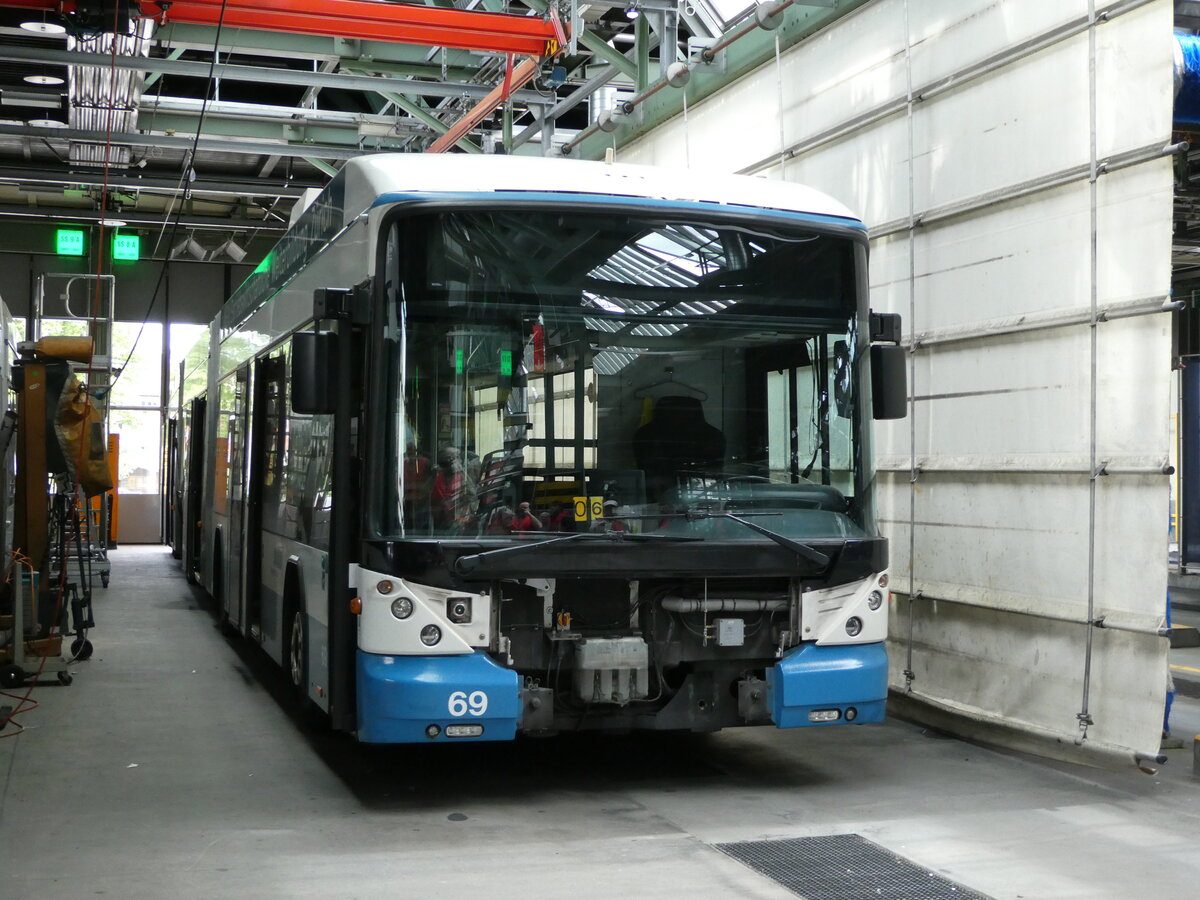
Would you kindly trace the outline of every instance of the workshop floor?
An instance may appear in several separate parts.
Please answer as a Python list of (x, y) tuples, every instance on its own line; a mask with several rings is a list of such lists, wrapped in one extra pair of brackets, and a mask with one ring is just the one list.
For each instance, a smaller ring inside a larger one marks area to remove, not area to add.
[(73, 686), (48, 683), (32, 692), (40, 706), (19, 716), (24, 733), (0, 740), (0, 898), (319, 897), (662, 898), (699, 897), (771, 898), (796, 896), (712, 847), (725, 841), (856, 833), (971, 890), (998, 898), (1190, 897), (1200, 883), (1200, 780), (1192, 775), (1192, 734), (1200, 728), (1200, 700), (1177, 699), (1174, 732), (1186, 739), (1157, 776), (1051, 764), (942, 737), (895, 719), (884, 726), (806, 730), (742, 729), (711, 736), (576, 737), (508, 744), (378, 750), (301, 730), (277, 701), (283, 684), (256, 650), (223, 637), (164, 547), (125, 547), (113, 553), (112, 587), (97, 597), (94, 659), (76, 666)]

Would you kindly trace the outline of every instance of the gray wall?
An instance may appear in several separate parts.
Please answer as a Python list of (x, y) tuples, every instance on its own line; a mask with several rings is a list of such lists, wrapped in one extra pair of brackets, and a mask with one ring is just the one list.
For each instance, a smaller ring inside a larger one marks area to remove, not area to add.
[[(106, 267), (115, 277), (115, 317), (118, 321), (207, 324), (212, 320), (227, 297), (253, 270), (253, 266), (233, 263), (213, 263), (176, 260), (169, 262), (164, 273), (162, 260), (145, 259), (134, 263), (112, 263)], [(38, 277), (44, 273), (91, 274), (95, 272), (95, 261), (87, 257), (72, 258), (37, 252), (18, 251), (0, 251), (0, 296), (15, 318), (26, 319), (31, 315)], [(122, 494), (118, 541), (124, 543), (155, 542), (159, 541), (162, 504), (161, 495)], [(65, 315), (65, 308), (55, 294), (61, 292), (65, 282), (55, 278), (48, 286), (44, 315), (57, 317)], [(72, 308), (76, 314), (83, 314), (89, 294), (86, 285), (78, 284), (71, 291)]]
[[(160, 260), (143, 260), (135, 263), (114, 263), (110, 270), (115, 277), (116, 320), (194, 323), (205, 324), (210, 322), (231, 291), (254, 270), (250, 265), (227, 263), (205, 263), (177, 260), (169, 262), (164, 275)], [(37, 278), (44, 273), (66, 273), (91, 274), (95, 272), (94, 264), (86, 257), (72, 258), (50, 255), (0, 251), (0, 295), (14, 317), (27, 318), (31, 313)], [(51, 316), (64, 315), (61, 306), (47, 304), (46, 313)], [(155, 294), (161, 273), (162, 281), (151, 309), (151, 299)], [(78, 296), (84, 296), (82, 287), (77, 287)]]

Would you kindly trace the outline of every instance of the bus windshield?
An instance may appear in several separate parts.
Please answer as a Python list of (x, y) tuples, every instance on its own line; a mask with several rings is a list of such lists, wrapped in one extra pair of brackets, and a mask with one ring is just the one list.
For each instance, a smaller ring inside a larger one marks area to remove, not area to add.
[(867, 344), (857, 294), (866, 255), (851, 237), (746, 218), (744, 224), (712, 223), (650, 209), (639, 213), (527, 208), (440, 212), (399, 218), (387, 234), (383, 278), (386, 308), (379, 341), (384, 383), (373, 520), (380, 537), (526, 539), (581, 532), (622, 532), (723, 540), (764, 540), (761, 533), (721, 514), (734, 514), (787, 538), (846, 538), (872, 535), (860, 372)]

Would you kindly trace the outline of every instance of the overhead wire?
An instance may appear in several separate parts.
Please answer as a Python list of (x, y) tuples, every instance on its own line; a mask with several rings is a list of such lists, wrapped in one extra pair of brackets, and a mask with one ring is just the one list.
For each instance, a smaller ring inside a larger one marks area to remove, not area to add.
[[(0, 732), (0, 739), (18, 737), (25, 729), (23, 725), (15, 720), (17, 716), (38, 707), (39, 703), (31, 698), (32, 692), (39, 682), (48, 659), (48, 653), (43, 653), (39, 656), (41, 661), (36, 673), (29, 682), (23, 695), (0, 690), (0, 695), (18, 701), (17, 705), (8, 715), (3, 732)], [(14, 563), (9, 570), (13, 579), (22, 577), (18, 567), (23, 565), (30, 570), (30, 586), (36, 583), (33, 577), (34, 567), (31, 559), (15, 550), (11, 554)], [(22, 646), (23, 652), (29, 650), (29, 643), (23, 634), (17, 634), (14, 629), (11, 646), (13, 659), (15, 662), (17, 647)], [(61, 593), (53, 619), (57, 621), (61, 600)], [(14, 725), (17, 730), (10, 732), (6, 729), (9, 724)], [(30, 607), (36, 610), (37, 606), (35, 601)]]
[[(99, 233), (95, 287), (91, 306), (90, 331), (94, 338), (100, 310), (101, 289), (106, 261), (104, 240), (109, 199), (109, 176), (112, 168), (111, 147), (113, 120), (115, 108), (110, 92), (106, 123)], [(185, 156), (178, 190), (182, 190), (184, 183), (192, 173), (214, 80), (214, 74), (228, 0), (222, 0), (214, 41), (214, 49), (192, 148)], [(14, 718), (39, 706), (30, 696), (45, 670), (49, 654), (39, 652), (40, 664), (23, 695), (4, 692), (0, 694), (19, 701), (17, 706), (8, 716), (6, 724), (13, 724), (17, 730), (0, 734), (0, 739), (19, 736), (25, 730)], [(162, 263), (153, 293), (132, 346), (122, 365), (107, 385), (107, 400), (134, 353), (158, 298), (169, 262), (167, 257)], [(60, 553), (59, 588), (51, 618), (51, 628), (58, 628), (61, 641), (61, 625), (68, 567), (65, 547)], [(119, 34), (120, 8), (118, 4), (114, 9), (110, 61), (110, 89), (116, 84), (116, 60)], [(82, 442), (71, 481), (69, 500), (71, 513), (75, 514), (75, 504), (80, 488), (80, 478), (86, 442)], [(86, 367), (89, 390), (84, 392), (84, 422), (91, 411), (93, 398), (90, 386), (95, 368), (95, 344), (94, 339)], [(34, 562), (19, 552), (14, 552), (12, 573), (15, 578), (21, 577), (17, 565), (25, 565), (33, 576)], [(184, 204), (181, 200), (176, 210), (169, 243), (173, 243), (181, 218)], [(12, 642), (14, 658), (19, 641), (27, 644), (24, 634), (14, 634)], [(109, 369), (113, 362), (109, 346)], [(140, 39), (134, 30), (135, 44)], [(76, 517), (75, 526), (78, 533), (79, 523)]]
[[(101, 290), (105, 265), (105, 234), (109, 195), (109, 176), (111, 168), (111, 139), (115, 105), (110, 99), (107, 112), (98, 245), (96, 252), (96, 277), (88, 329), (93, 336), (86, 366), (88, 390), (84, 392), (83, 422), (87, 421), (92, 409), (92, 393), (90, 389), (94, 370), (96, 325), (99, 315)], [(41, 679), (50, 655), (50, 649), (33, 647), (40, 661), (37, 670), (31, 677), (24, 695), (2, 692), (3, 696), (18, 700), (18, 706), (9, 714), (6, 724), (14, 724), (17, 730), (1, 734), (0, 738), (17, 737), (25, 728), (15, 720), (16, 716), (38, 707), (38, 702), (31, 699), (32, 692)], [(56, 628), (61, 650), (63, 605), (68, 571), (65, 524), (60, 521), (58, 530), (63, 536), (64, 544), (59, 551), (59, 582), (46, 636), (53, 640)], [(80, 525), (74, 506), (79, 493), (81, 472), (87, 441), (82, 441), (72, 476), (68, 501), (77, 538)], [(36, 583), (34, 561), (18, 551), (12, 551), (13, 565), (9, 570), (13, 579), (21, 579), (20, 565), (29, 569), (31, 590)], [(115, 86), (120, 6), (114, 8), (110, 61), (110, 86)], [(23, 647), (22, 658), (31, 648), (25, 634), (17, 634), (14, 629), (12, 640), (12, 654), (15, 662), (18, 645)], [(31, 610), (37, 611), (36, 599), (31, 604)]]
[[(215, 33), (212, 55), (203, 98), (191, 149), (185, 154), (177, 193), (182, 192), (175, 212), (166, 246), (170, 248), (174, 246), (185, 203), (190, 192), (184, 189), (184, 183), (194, 176), (196, 156), (207, 113), (210, 96), (215, 83), (214, 73), (217, 62), (228, 0), (222, 0)], [(156, 304), (164, 282), (170, 261), (169, 253), (163, 258), (155, 285), (137, 333), (120, 370), (115, 373), (110, 385), (110, 392), (122, 376), (136, 350), (151, 314)]]

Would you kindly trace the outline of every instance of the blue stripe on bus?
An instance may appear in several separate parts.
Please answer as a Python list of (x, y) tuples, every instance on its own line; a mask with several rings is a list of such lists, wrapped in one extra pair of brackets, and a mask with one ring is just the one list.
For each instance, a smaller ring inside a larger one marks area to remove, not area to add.
[(388, 204), (423, 201), (476, 202), (482, 201), (490, 203), (518, 200), (536, 203), (581, 203), (599, 206), (635, 206), (671, 210), (689, 210), (705, 212), (728, 211), (759, 215), (794, 222), (814, 223), (849, 227), (866, 232), (866, 227), (861, 221), (852, 218), (739, 204), (722, 203), (707, 201), (672, 201), (656, 198), (569, 192), (507, 191), (454, 192), (393, 192), (379, 195), (371, 204), (371, 208)]
[[(515, 736), (521, 712), (520, 678), (516, 672), (499, 666), (483, 652), (460, 655), (426, 656), (391, 656), (366, 653), (358, 650), (357, 658), (358, 740), (370, 743), (427, 743), (466, 740), (512, 740)], [(455, 725), (482, 725), (482, 734), (475, 737), (446, 737), (446, 728)], [(427, 732), (430, 725), (437, 726), (437, 735), (431, 738)]]
[[(827, 646), (807, 643), (791, 650), (773, 667), (767, 670), (768, 700), (774, 723), (781, 728), (826, 724), (837, 725), (846, 724), (845, 711), (852, 707), (855, 711), (854, 723), (883, 722), (887, 692), (887, 656), (883, 642), (866, 644)], [(841, 714), (837, 720), (828, 722), (811, 722), (808, 716), (812, 711), (838, 709)]]

